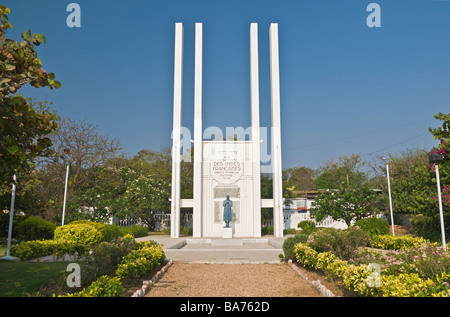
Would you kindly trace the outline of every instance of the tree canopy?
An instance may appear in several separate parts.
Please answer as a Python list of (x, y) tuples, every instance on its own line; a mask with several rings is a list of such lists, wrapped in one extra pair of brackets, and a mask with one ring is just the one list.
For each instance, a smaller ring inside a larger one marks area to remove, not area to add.
[(49, 156), (53, 153), (50, 150), (51, 142), (48, 136), (57, 127), (55, 114), (46, 110), (40, 111), (34, 108), (25, 97), (16, 94), (23, 85), (28, 84), (37, 88), (42, 87), (59, 88), (61, 84), (55, 80), (54, 73), (47, 73), (42, 67), (42, 62), (37, 56), (35, 46), (45, 43), (45, 36), (37, 33), (31, 35), (30, 29), (21, 34), (23, 41), (19, 42), (5, 38), (6, 32), (13, 27), (8, 21), (8, 16), (10, 9), (0, 5), (0, 52), (0, 100), (1, 104), (0, 111), (0, 183), (11, 183), (15, 174), (28, 171), (32, 168), (34, 159), (38, 156)]

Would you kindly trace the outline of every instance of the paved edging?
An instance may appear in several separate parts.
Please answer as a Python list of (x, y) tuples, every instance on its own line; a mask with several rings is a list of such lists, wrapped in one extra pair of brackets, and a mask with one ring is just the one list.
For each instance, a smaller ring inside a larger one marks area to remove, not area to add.
[(291, 268), (304, 279), (310, 284), (318, 290), (323, 296), (328, 297), (336, 297), (333, 293), (322, 284), (321, 284), (320, 280), (312, 280), (299, 269), (292, 261), (293, 260), (289, 260), (288, 263)]
[(140, 290), (135, 291), (131, 297), (144, 297), (154, 283), (155, 283), (162, 277), (169, 267), (173, 264), (173, 260), (169, 260), (169, 262), (155, 274), (151, 280), (145, 281), (144, 281), (142, 286)]

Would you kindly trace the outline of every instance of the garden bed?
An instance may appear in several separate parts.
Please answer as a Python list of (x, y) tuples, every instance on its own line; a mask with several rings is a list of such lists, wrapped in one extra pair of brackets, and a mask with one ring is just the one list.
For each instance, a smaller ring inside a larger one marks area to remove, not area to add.
[(310, 280), (314, 281), (318, 281), (330, 291), (336, 297), (358, 297), (360, 296), (356, 293), (346, 289), (328, 278), (327, 275), (320, 271), (308, 268), (298, 264), (299, 263), (292, 263), (303, 275), (307, 276)]
[(146, 295), (145, 294), (150, 286), (146, 286), (153, 283), (163, 274), (162, 269), (169, 265), (169, 261), (166, 259), (164, 262), (154, 267), (150, 270), (142, 275), (138, 278), (127, 278), (122, 280), (122, 285), (126, 290), (121, 297), (132, 297), (142, 290), (142, 295)]
[(429, 297), (433, 296), (446, 297), (450, 296), (449, 279), (449, 252), (443, 252), (441, 247), (437, 247), (429, 243), (407, 249), (394, 250), (385, 255), (380, 255), (370, 258), (370, 262), (365, 263), (361, 257), (357, 261), (341, 259), (331, 252), (319, 252), (306, 243), (298, 243), (294, 250), (297, 260), (304, 269), (308, 269), (308, 275), (314, 274), (311, 269), (319, 275), (324, 272), (328, 279), (333, 280), (358, 296), (381, 297)]

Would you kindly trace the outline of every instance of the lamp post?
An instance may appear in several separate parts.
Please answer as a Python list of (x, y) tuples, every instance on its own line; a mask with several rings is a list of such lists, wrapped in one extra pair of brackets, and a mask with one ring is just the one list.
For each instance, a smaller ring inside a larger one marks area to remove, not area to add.
[(14, 175), (13, 178), (12, 193), (10, 209), (9, 225), (8, 234), (7, 247), (6, 256), (5, 256), (1, 258), (0, 259), (4, 260), (13, 261), (18, 261), (19, 259), (10, 255), (10, 251), (12, 235), (12, 229), (13, 221), (14, 207), (16, 188), (16, 175)]
[(389, 169), (389, 165), (390, 164), (386, 163), (387, 158), (381, 158), (385, 161), (386, 165), (387, 178), (388, 188), (389, 202), (390, 208), (390, 212), (392, 231), (392, 235), (395, 236), (394, 227), (393, 211), (392, 202), (391, 192), (390, 181)]
[(64, 197), (63, 205), (62, 218), (62, 226), (64, 225), (65, 213), (66, 201), (67, 191), (68, 181), (69, 169), (69, 165), (67, 165), (66, 172), (65, 184)]
[(443, 161), (444, 158), (442, 154), (430, 153), (428, 155), (428, 159), (430, 164), (434, 164), (436, 176), (437, 189), (438, 193), (438, 198), (440, 215), (441, 231), (442, 238), (443, 248), (446, 252), (446, 246), (445, 231), (443, 214), (443, 210), (441, 194), (440, 180), (439, 173), (439, 168), (437, 163)]

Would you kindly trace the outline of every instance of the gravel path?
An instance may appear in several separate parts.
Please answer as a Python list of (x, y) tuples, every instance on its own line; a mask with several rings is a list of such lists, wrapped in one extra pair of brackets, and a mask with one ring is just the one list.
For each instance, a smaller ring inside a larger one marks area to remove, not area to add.
[(159, 281), (153, 285), (145, 297), (321, 297), (319, 291), (309, 284), (290, 267), (287, 263), (273, 264), (218, 264), (196, 263), (174, 263), (167, 271)]

